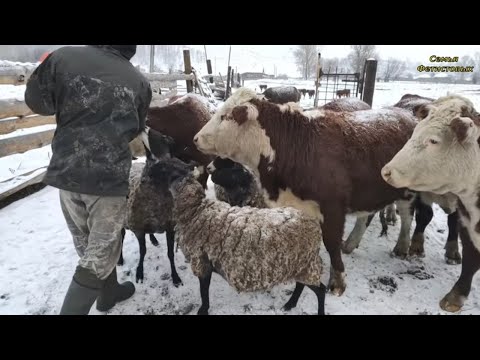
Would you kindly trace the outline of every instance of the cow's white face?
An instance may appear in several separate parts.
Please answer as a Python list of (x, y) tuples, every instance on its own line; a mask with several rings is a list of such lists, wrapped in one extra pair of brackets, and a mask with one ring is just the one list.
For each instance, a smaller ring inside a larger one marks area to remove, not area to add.
[(199, 150), (205, 153), (219, 156), (223, 158), (229, 158), (246, 166), (254, 170), (258, 168), (261, 154), (273, 161), (274, 152), (271, 147), (269, 138), (261, 127), (258, 121), (258, 109), (248, 101), (256, 98), (256, 93), (249, 89), (241, 88), (234, 93), (215, 114), (205, 126), (194, 136), (194, 142)]
[(480, 118), (469, 100), (459, 96), (450, 96), (439, 99), (431, 104), (423, 105), (423, 118), (416, 127), (411, 137), (405, 145), (382, 170), (382, 175), (385, 181), (397, 188), (405, 187), (417, 191), (428, 191), (439, 194), (450, 192), (458, 194), (477, 184), (479, 180), (480, 171), (480, 151), (478, 141), (480, 134), (480, 127), (476, 124)]

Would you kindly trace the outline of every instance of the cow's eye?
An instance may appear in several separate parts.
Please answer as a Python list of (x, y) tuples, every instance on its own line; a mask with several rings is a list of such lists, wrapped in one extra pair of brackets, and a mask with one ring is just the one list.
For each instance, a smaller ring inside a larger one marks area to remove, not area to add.
[(221, 119), (222, 121), (226, 119), (226, 115), (221, 115)]
[(434, 139), (429, 139), (429, 143), (434, 145), (439, 143), (438, 142), (438, 141)]

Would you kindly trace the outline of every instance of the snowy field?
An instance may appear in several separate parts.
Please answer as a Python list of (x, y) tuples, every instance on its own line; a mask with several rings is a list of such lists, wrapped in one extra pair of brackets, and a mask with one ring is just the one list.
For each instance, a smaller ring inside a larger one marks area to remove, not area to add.
[[(435, 205), (435, 216), (426, 231), (425, 258), (401, 260), (389, 256), (399, 233), (399, 224), (390, 227), (388, 237), (379, 238), (380, 226), (378, 215), (374, 218), (359, 247), (352, 255), (344, 255), (347, 289), (342, 297), (327, 294), (325, 308), (327, 314), (447, 314), (438, 307), (439, 301), (451, 288), (460, 275), (461, 265), (446, 265), (443, 250), (448, 232), (446, 215)], [(78, 259), (60, 209), (57, 189), (48, 187), (0, 210), (0, 314), (57, 314), (60, 308)], [(155, 247), (147, 240), (144, 283), (136, 283), (136, 293), (132, 298), (118, 305), (106, 314), (196, 314), (200, 304), (199, 285), (180, 251), (175, 253), (176, 265), (184, 285), (176, 289), (171, 282), (165, 235), (158, 235), (159, 246)], [(214, 273), (210, 290), (210, 314), (284, 314), (281, 310), (295, 284), (283, 284), (266, 293), (238, 294)], [(480, 109), (480, 85), (446, 85), (406, 83), (376, 83), (373, 108), (394, 105), (405, 92), (434, 98), (450, 92), (468, 96)], [(51, 154), (50, 145), (24, 153), (0, 158), (0, 189), (16, 177), (47, 165)], [(132, 233), (127, 232), (124, 247), (125, 265), (117, 267), (120, 279), (135, 282), (135, 271), (139, 256), (137, 240)], [(471, 294), (460, 314), (480, 314), (480, 275), (473, 282)], [(306, 288), (299, 301), (298, 306), (288, 314), (316, 314), (316, 297)], [(303, 88), (313, 88), (313, 82), (288, 81), (246, 81), (246, 86), (254, 88), (261, 84), (270, 86), (293, 85)], [(0, 98), (23, 97), (24, 87), (0, 86)], [(329, 258), (323, 246), (322, 257), (325, 263), (324, 282), (328, 280)], [(344, 239), (353, 227), (354, 218), (348, 216)], [(302, 98), (301, 105), (310, 108), (314, 101)], [(213, 197), (213, 184), (209, 182), (208, 196)], [(90, 314), (100, 314), (93, 306)], [(39, 129), (29, 129), (24, 131), (35, 131)]]

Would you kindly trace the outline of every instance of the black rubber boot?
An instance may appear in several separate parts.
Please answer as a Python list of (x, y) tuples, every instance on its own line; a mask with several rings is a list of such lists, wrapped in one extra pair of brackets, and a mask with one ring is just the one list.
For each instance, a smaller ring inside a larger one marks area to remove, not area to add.
[(71, 282), (66, 294), (62, 307), (60, 311), (60, 315), (88, 315), (89, 312), (93, 304), (99, 295), (101, 289), (104, 285), (105, 281), (99, 279), (87, 269), (77, 266), (76, 271)]
[(121, 284), (118, 283), (117, 278), (117, 273), (115, 268), (106, 280), (105, 285), (97, 299), (96, 307), (98, 311), (107, 311), (114, 307), (116, 303), (123, 301), (129, 298), (133, 295), (135, 291), (135, 287), (133, 283), (128, 281)]

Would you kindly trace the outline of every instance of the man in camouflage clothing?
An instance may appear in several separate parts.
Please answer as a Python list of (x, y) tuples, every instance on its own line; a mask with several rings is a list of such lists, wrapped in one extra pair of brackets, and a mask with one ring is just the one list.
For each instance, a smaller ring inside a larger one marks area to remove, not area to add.
[(130, 62), (136, 51), (136, 45), (89, 45), (81, 47), (63, 47), (50, 54), (35, 71), (28, 82), (25, 97), (26, 104), (36, 113), (43, 115), (56, 115), (57, 128), (52, 143), (53, 155), (44, 179), (44, 183), (60, 189), (61, 207), (80, 259), (63, 304), (60, 314), (87, 314), (96, 299), (99, 312), (109, 310), (118, 302), (128, 299), (136, 291), (132, 282), (117, 283), (116, 264), (119, 258), (122, 244), (121, 233), (124, 223), (129, 174), (132, 156), (128, 144), (145, 127), (145, 119), (152, 95), (149, 83)]

